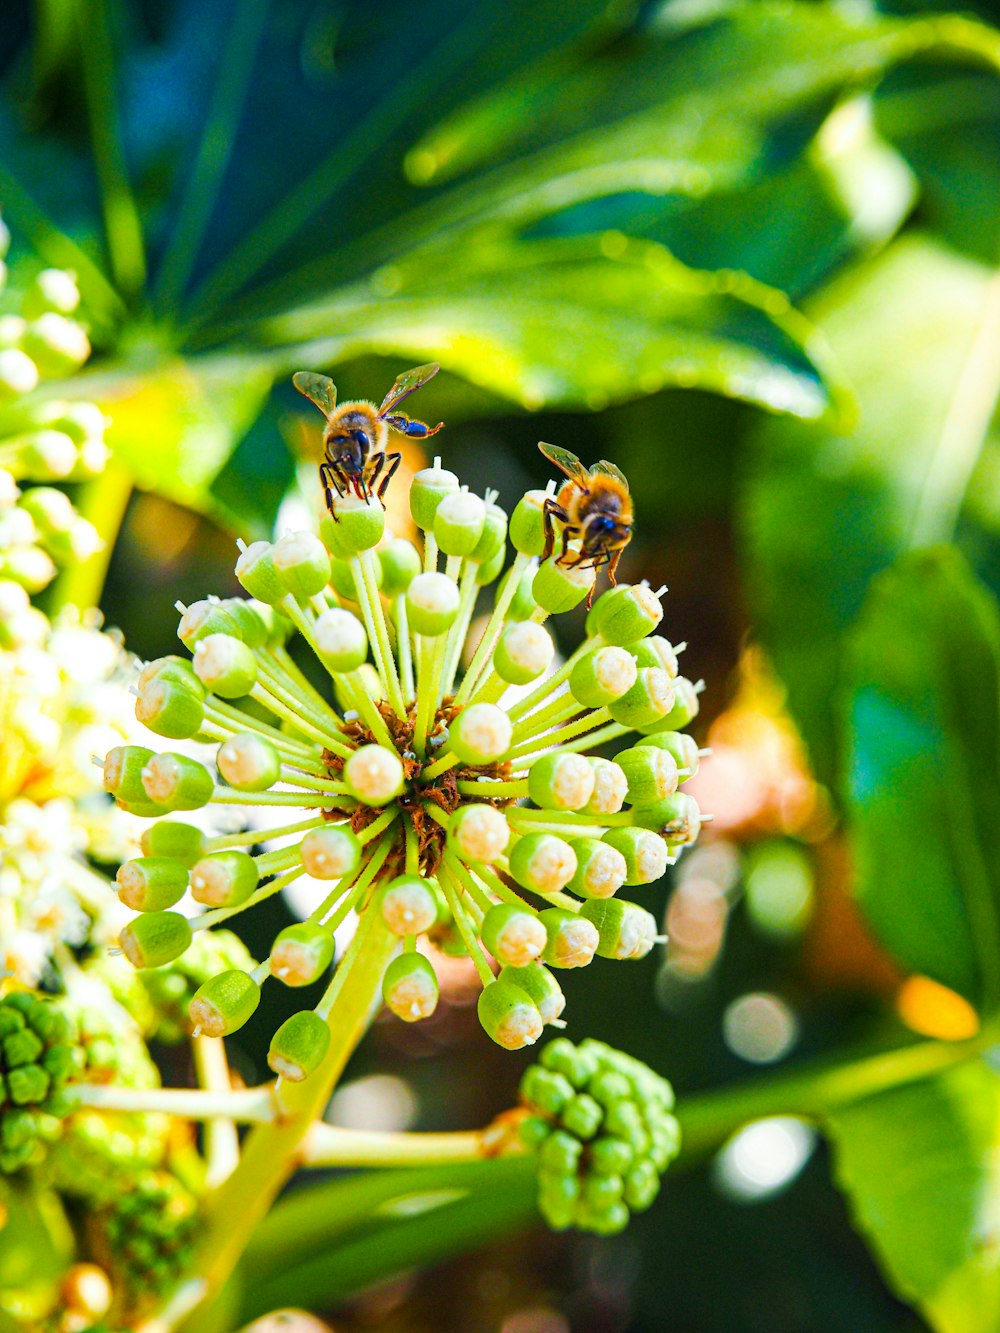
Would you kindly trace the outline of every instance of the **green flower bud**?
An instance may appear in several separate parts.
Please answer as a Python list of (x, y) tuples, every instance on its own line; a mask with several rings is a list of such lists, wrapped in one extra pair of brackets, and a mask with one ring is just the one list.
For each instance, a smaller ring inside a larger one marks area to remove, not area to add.
[(422, 571), (420, 553), (410, 541), (400, 538), (395, 538), (378, 549), (377, 554), (382, 574), (382, 589), (386, 596), (391, 599), (405, 592), (414, 578)]
[(480, 1022), (487, 1034), (499, 1045), (509, 1050), (516, 1050), (535, 1043), (543, 1030), (543, 1022), (537, 1007), (526, 992), (510, 982), (497, 980), (486, 986), (479, 996), (478, 1011)]
[(331, 570), (329, 553), (318, 537), (306, 530), (286, 535), (273, 545), (271, 555), (274, 568), (284, 588), (294, 597), (307, 599), (321, 592), (329, 584)]
[[(11, 347), (0, 350), (0, 403), (32, 392), (39, 382), (38, 368), (29, 356), (18, 348)], [(45, 480), (55, 479), (59, 474), (40, 474), (36, 469), (32, 469), (32, 475), (36, 475)]]
[(335, 521), (324, 523), (320, 530), (324, 541), (333, 555), (340, 558), (345, 558), (375, 547), (382, 540), (385, 529), (385, 513), (381, 503), (374, 495), (366, 501), (353, 494), (340, 497), (335, 496), (333, 501)]
[(589, 594), (594, 585), (596, 574), (593, 568), (586, 568), (581, 564), (564, 566), (556, 563), (555, 556), (540, 563), (532, 583), (532, 596), (538, 605), (551, 614), (560, 614), (572, 610)]
[(152, 731), (163, 737), (173, 739), (189, 739), (198, 734), (204, 723), (205, 709), (202, 694), (174, 681), (156, 678), (139, 687), (135, 707), (135, 718)]
[(587, 628), (589, 633), (598, 633), (607, 643), (620, 646), (629, 646), (652, 634), (662, 619), (662, 609), (659, 599), (648, 586), (619, 584), (605, 593), (595, 604), (592, 610), (592, 621)]
[(674, 693), (672, 707), (655, 723), (645, 725), (638, 728), (652, 734), (670, 731), (678, 731), (688, 726), (698, 714), (700, 706), (697, 689), (687, 678), (678, 676), (674, 683)]
[(541, 625), (529, 620), (506, 624), (495, 649), (493, 661), (497, 673), (502, 680), (510, 684), (525, 685), (539, 678), (549, 669), (555, 653), (555, 645), (550, 635)]
[(141, 771), (142, 787), (148, 800), (165, 812), (198, 809), (207, 803), (214, 788), (212, 776), (202, 763), (183, 755), (168, 752), (151, 755)]
[[(357, 604), (358, 591), (355, 576), (355, 568), (347, 557), (335, 557), (331, 563), (331, 583), (339, 598), (343, 601)], [(379, 584), (382, 577), (381, 565), (377, 565), (375, 570), (376, 576), (376, 583)]]
[(639, 886), (655, 882), (665, 873), (668, 859), (668, 850), (663, 838), (645, 828), (629, 826), (607, 830), (602, 841), (616, 850), (624, 857), (626, 866), (625, 883), (629, 886)]
[(444, 573), (430, 572), (417, 575), (411, 582), (406, 594), (406, 604), (408, 623), (413, 632), (431, 637), (436, 637), (446, 632), (455, 620), (459, 604), (459, 592), (457, 587)]
[(628, 783), (628, 800), (634, 805), (650, 805), (662, 800), (676, 791), (678, 780), (677, 766), (670, 752), (659, 747), (638, 746), (621, 752), (615, 756), (615, 761), (625, 773)]
[(528, 788), (530, 799), (541, 808), (562, 811), (574, 811), (582, 809), (593, 795), (595, 778), (593, 770), (585, 757), (571, 752), (555, 752), (544, 755), (534, 762), (528, 774)]
[(660, 1189), (659, 1175), (654, 1164), (648, 1161), (640, 1161), (634, 1166), (625, 1179), (624, 1188), (625, 1201), (631, 1210), (638, 1212), (647, 1209), (655, 1199)]
[[(241, 637), (239, 619), (221, 602), (214, 599), (204, 599), (191, 604), (182, 614), (178, 627), (178, 636), (187, 648), (193, 652), (198, 642), (211, 635), (219, 634), (232, 636), (237, 639)], [(181, 661), (177, 657), (170, 661)]]
[(565, 1008), (566, 1000), (561, 988), (552, 973), (537, 961), (520, 967), (506, 966), (501, 970), (500, 979), (515, 984), (529, 996), (538, 1008), (544, 1024), (549, 1024), (558, 1020)]
[(536, 557), (540, 557), (545, 547), (544, 506), (546, 499), (550, 498), (547, 492), (542, 490), (529, 490), (518, 502), (510, 519), (509, 536), (514, 549), (520, 554)]
[(563, 1074), (577, 1090), (585, 1088), (600, 1066), (599, 1060), (593, 1048), (594, 1042), (578, 1046), (566, 1038), (561, 1037), (549, 1042), (541, 1054), (540, 1061), (543, 1067), (549, 1070)]
[(436, 511), (441, 502), (449, 495), (459, 490), (459, 481), (455, 474), (438, 466), (436, 462), (434, 467), (424, 469), (416, 473), (411, 484), (410, 493), (410, 512), (416, 526), (425, 532), (430, 532), (434, 526)]
[(672, 680), (678, 675), (678, 660), (674, 647), (663, 637), (658, 635), (645, 638), (630, 646), (630, 652), (634, 654), (638, 667), (655, 667), (666, 671)]
[(222, 698), (231, 699), (239, 698), (249, 693), (257, 680), (257, 665), (253, 653), (240, 639), (228, 634), (214, 633), (197, 641), (194, 649), (193, 664), (195, 673), (206, 688)]
[(435, 1011), (439, 997), (439, 986), (436, 974), (430, 961), (423, 954), (403, 952), (389, 964), (383, 977), (382, 990), (383, 998), (390, 1011), (405, 1022), (414, 1022), (430, 1017)]
[(339, 879), (354, 872), (361, 863), (362, 846), (357, 836), (349, 828), (332, 825), (327, 825), (321, 828), (309, 831), (303, 839), (300, 849), (305, 872), (315, 878), (323, 880)]
[(581, 1139), (588, 1140), (594, 1137), (601, 1125), (604, 1118), (604, 1114), (599, 1104), (587, 1093), (583, 1092), (575, 1095), (563, 1109), (560, 1116), (562, 1126)]
[(173, 906), (181, 899), (187, 889), (188, 873), (184, 866), (169, 858), (148, 856), (127, 861), (119, 867), (116, 877), (119, 898), (127, 906), (138, 912), (157, 912)]
[(191, 943), (192, 933), (187, 919), (179, 914), (171, 911), (162, 911), (142, 915), (133, 920), (119, 934), (119, 944), (128, 960), (133, 966), (140, 969), (160, 967), (180, 957)]
[(20, 510), (30, 515), (39, 533), (46, 535), (68, 531), (76, 516), (76, 512), (68, 496), (63, 492), (51, 487), (38, 486), (28, 489), (20, 498)]
[(174, 655), (169, 655), (148, 661), (139, 673), (137, 684), (140, 690), (154, 681), (160, 681), (178, 684), (195, 692), (200, 698), (204, 698), (206, 693), (202, 684), (195, 675), (190, 660)]
[(344, 608), (330, 608), (317, 618), (314, 629), (314, 639), (318, 654), (329, 671), (336, 673), (347, 673), (358, 669), (367, 658), (368, 644), (365, 628), (358, 618)]
[(84, 518), (76, 516), (69, 527), (62, 531), (53, 531), (43, 535), (41, 541), (44, 548), (58, 564), (67, 565), (80, 562), (89, 558), (102, 548), (104, 544), (94, 525)]
[(486, 913), (480, 929), (480, 936), (486, 947), (498, 962), (517, 968), (522, 968), (540, 955), (547, 944), (547, 934), (544, 926), (537, 915), (527, 907), (508, 903), (493, 905)]
[(591, 962), (598, 947), (599, 939), (598, 930), (582, 913), (578, 914), (558, 908), (547, 908), (539, 914), (547, 933), (547, 943), (542, 955), (543, 960), (550, 965), (561, 968), (572, 968), (586, 966)]
[(674, 685), (665, 672), (657, 668), (639, 668), (635, 683), (627, 693), (608, 707), (612, 718), (618, 724), (633, 728), (637, 728), (655, 723), (666, 715), (672, 706), (674, 698)]
[(500, 552), (506, 554), (507, 515), (504, 510), (492, 502), (485, 505), (485, 521), (481, 536), (470, 558), (479, 565), (492, 563)]
[(422, 934), (436, 924), (438, 916), (438, 902), (426, 882), (418, 876), (404, 874), (392, 880), (382, 889), (380, 905), (383, 919), (390, 932), (401, 937)]
[(657, 938), (656, 922), (650, 913), (628, 901), (613, 898), (604, 900), (590, 900), (583, 903), (580, 914), (595, 926), (600, 938), (595, 951), (602, 957), (616, 959), (640, 959), (650, 952)]
[(627, 779), (621, 768), (615, 763), (599, 757), (588, 756), (588, 761), (594, 774), (594, 790), (590, 799), (583, 808), (583, 813), (595, 815), (607, 815), (619, 812), (623, 807), (627, 793)]
[(255, 605), (246, 599), (234, 597), (226, 599), (221, 604), (236, 626), (235, 634), (252, 650), (265, 646), (268, 642), (273, 628), (273, 614), (269, 608)]
[(12, 547), (0, 553), (0, 578), (9, 579), (19, 584), (31, 595), (35, 595), (43, 590), (49, 584), (56, 573), (56, 567), (46, 552), (35, 546)]
[(190, 1003), (189, 1014), (195, 1032), (214, 1037), (229, 1035), (243, 1026), (255, 1012), (260, 1000), (260, 988), (250, 975), (234, 968), (218, 974), (199, 987)]
[(272, 1038), (267, 1059), (270, 1069), (281, 1077), (292, 1082), (302, 1082), (321, 1065), (330, 1047), (331, 1033), (328, 1025), (315, 1011), (305, 1010), (293, 1015), (284, 1022)]
[(549, 1135), (539, 1152), (539, 1162), (543, 1168), (554, 1172), (575, 1173), (583, 1151), (583, 1146), (579, 1139), (561, 1130), (557, 1130)]
[(401, 794), (405, 785), (404, 769), (401, 759), (395, 751), (376, 744), (370, 744), (357, 748), (346, 762), (343, 771), (343, 779), (351, 795), (363, 804), (374, 807), (385, 806)]
[(590, 1168), (599, 1177), (616, 1176), (620, 1178), (632, 1163), (635, 1152), (625, 1140), (612, 1136), (605, 1136), (593, 1141), (590, 1150)]
[(80, 292), (73, 274), (58, 269), (50, 268), (38, 272), (25, 291), (21, 307), (26, 319), (35, 319), (50, 310), (65, 316), (72, 314), (80, 304)]
[(90, 353), (90, 343), (84, 330), (78, 323), (54, 312), (47, 312), (27, 324), (22, 341), (23, 350), (32, 360), (45, 377), (57, 377), (65, 375), (79, 368), (87, 359)]
[(679, 792), (653, 805), (638, 807), (633, 810), (633, 816), (637, 825), (660, 834), (669, 847), (680, 847), (693, 844), (699, 836), (701, 825), (701, 815), (696, 800), (685, 793)]
[(117, 800), (133, 802), (148, 800), (142, 779), (143, 769), (154, 756), (154, 752), (146, 747), (134, 746), (117, 746), (108, 751), (103, 765), (104, 789)]
[(580, 1183), (577, 1177), (560, 1175), (547, 1171), (541, 1171), (539, 1175), (538, 1207), (550, 1228), (557, 1231), (565, 1230), (576, 1221), (580, 1191)]
[[(363, 662), (358, 669), (358, 686), (375, 703), (381, 702), (385, 697), (384, 690), (378, 672), (370, 662)], [(342, 711), (349, 712), (355, 709), (355, 702), (342, 688), (341, 681), (335, 675), (334, 680), (334, 692)]]
[(519, 1128), (519, 1137), (526, 1148), (530, 1151), (536, 1150), (543, 1144), (553, 1131), (550, 1123), (541, 1116), (529, 1115), (520, 1121)]
[(231, 737), (218, 748), (216, 760), (219, 771), (228, 784), (236, 790), (256, 792), (268, 789), (279, 780), (281, 773), (281, 759), (273, 744), (264, 737), (254, 732), (241, 732)]
[(505, 566), (507, 553), (505, 545), (501, 545), (491, 560), (476, 565), (475, 580), (478, 586), (485, 587), (493, 584), (503, 571)]
[(487, 703), (476, 703), (466, 706), (450, 725), (448, 739), (448, 747), (463, 763), (475, 766), (490, 764), (501, 759), (510, 748), (513, 734), (512, 724), (506, 712), (495, 704)]
[(557, 1072), (548, 1070), (537, 1064), (528, 1067), (522, 1076), (519, 1088), (520, 1096), (526, 1105), (551, 1117), (557, 1116), (569, 1103), (575, 1095), (575, 1089), (565, 1076)]
[(190, 878), (191, 893), (195, 900), (209, 907), (234, 907), (246, 902), (257, 888), (260, 879), (252, 855), (238, 849), (232, 849), (210, 853), (197, 862), (191, 871)]
[(643, 737), (635, 743), (639, 747), (655, 747), (668, 751), (672, 756), (679, 770), (685, 771), (682, 781), (697, 774), (700, 763), (700, 757), (697, 742), (689, 734), (673, 731), (657, 731), (650, 735)]
[(242, 551), (236, 563), (235, 570), (237, 579), (251, 597), (264, 604), (273, 606), (282, 601), (286, 595), (286, 590), (274, 565), (271, 544), (265, 541), (255, 541)]
[(271, 973), (288, 986), (297, 987), (311, 984), (322, 976), (331, 966), (334, 956), (334, 940), (330, 931), (318, 923), (306, 921), (285, 927), (276, 937), (270, 955)]
[(486, 520), (486, 506), (482, 499), (466, 490), (459, 490), (444, 496), (438, 504), (434, 519), (433, 532), (440, 549), (448, 556), (470, 556), (477, 546), (483, 534)]
[[(529, 620), (539, 608), (532, 591), (536, 569), (530, 565), (521, 575), (507, 613), (507, 621), (520, 622)], [(513, 578), (516, 572), (513, 566), (505, 575), (499, 587), (498, 597), (504, 594), (508, 580)]]
[(574, 699), (585, 708), (600, 708), (613, 703), (624, 696), (636, 683), (638, 671), (634, 657), (623, 648), (610, 646), (597, 649), (580, 658), (570, 674), (569, 689)]
[(577, 838), (573, 845), (577, 860), (577, 870), (567, 887), (572, 892), (584, 898), (611, 898), (627, 880), (627, 864), (621, 853), (605, 842), (595, 838)]
[(32, 1065), (43, 1053), (44, 1044), (37, 1034), (24, 1027), (4, 1037), (2, 1043), (4, 1063), (8, 1072), (20, 1067)]
[(568, 884), (576, 871), (577, 865), (576, 855), (570, 843), (558, 837), (545, 833), (532, 833), (519, 838), (511, 851), (509, 861), (510, 873), (517, 883), (533, 892), (544, 895), (559, 892)]
[(473, 804), (459, 807), (451, 816), (448, 827), (448, 843), (462, 860), (475, 864), (488, 864), (494, 862), (507, 848), (510, 838), (510, 830), (506, 818), (501, 811), (487, 804)]

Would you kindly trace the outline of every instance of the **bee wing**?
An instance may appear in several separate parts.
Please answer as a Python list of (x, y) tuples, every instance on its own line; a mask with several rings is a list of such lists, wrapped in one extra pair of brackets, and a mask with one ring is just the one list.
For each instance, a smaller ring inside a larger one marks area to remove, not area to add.
[(590, 475), (577, 456), (565, 449), (543, 442), (539, 442), (538, 448), (546, 458), (572, 479), (586, 484), (590, 479)]
[(292, 378), (293, 385), (297, 390), (311, 401), (329, 418), (335, 410), (337, 394), (335, 385), (329, 377), (310, 372), (301, 371), (295, 373)]
[(429, 363), (410, 370), (399, 375), (380, 406), (378, 413), (380, 417), (391, 411), (410, 394), (421, 387), (437, 374), (440, 368), (439, 363)]
[(629, 487), (627, 479), (617, 466), (606, 460), (601, 460), (591, 469), (592, 473), (602, 474), (613, 478), (623, 485), (627, 493)]

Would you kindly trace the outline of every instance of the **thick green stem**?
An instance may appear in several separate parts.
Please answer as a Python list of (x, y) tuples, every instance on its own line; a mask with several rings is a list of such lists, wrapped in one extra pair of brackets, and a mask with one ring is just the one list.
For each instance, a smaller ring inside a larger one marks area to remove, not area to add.
[(127, 508), (132, 489), (131, 475), (111, 459), (101, 474), (81, 486), (75, 500), (77, 512), (95, 526), (103, 545), (87, 559), (64, 567), (52, 588), (48, 600), (49, 611), (53, 615), (65, 606), (72, 605), (83, 610), (99, 605), (114, 545)]

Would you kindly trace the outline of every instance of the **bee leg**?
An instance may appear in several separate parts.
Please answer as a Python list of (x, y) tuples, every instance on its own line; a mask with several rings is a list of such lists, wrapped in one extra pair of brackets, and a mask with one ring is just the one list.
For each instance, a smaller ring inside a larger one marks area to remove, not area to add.
[(370, 493), (380, 494), (376, 487), (376, 483), (385, 464), (386, 460), (386, 456), (384, 452), (375, 456), (372, 461), (370, 471), (366, 467), (365, 478), (365, 483)]
[(418, 420), (409, 418), (406, 414), (398, 413), (381, 418), (394, 430), (411, 438), (427, 438), (437, 433), (444, 426), (443, 421), (432, 427)]
[(608, 561), (608, 573), (609, 581), (612, 586), (616, 586), (616, 573), (618, 564), (622, 553), (622, 549), (617, 549), (610, 557)]
[(546, 497), (543, 506), (543, 515), (545, 538), (545, 543), (541, 559), (547, 559), (552, 555), (555, 541), (555, 528), (553, 520), (555, 516), (565, 522), (568, 516), (558, 503), (550, 497)]
[(562, 531), (562, 548), (556, 564), (573, 566), (580, 563), (579, 559), (572, 561), (567, 561), (568, 546), (571, 536), (578, 533), (580, 529), (565, 522)]
[(334, 506), (333, 493), (335, 488), (338, 497), (343, 495), (335, 467), (328, 460), (319, 465), (320, 476), (324, 491), (324, 498), (328, 510), (335, 521), (339, 521)]
[(402, 460), (402, 455), (398, 453), (382, 455), (383, 462), (389, 464), (386, 474), (382, 479), (377, 492), (379, 500), (382, 500), (389, 484), (395, 472), (398, 468)]

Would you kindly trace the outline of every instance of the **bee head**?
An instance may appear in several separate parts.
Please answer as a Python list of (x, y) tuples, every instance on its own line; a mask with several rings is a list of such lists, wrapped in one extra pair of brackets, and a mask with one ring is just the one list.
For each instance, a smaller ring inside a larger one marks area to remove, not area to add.
[(613, 548), (627, 544), (631, 533), (631, 527), (612, 515), (598, 512), (589, 516), (585, 524), (583, 536), (583, 547), (589, 553), (595, 553), (603, 549)]

